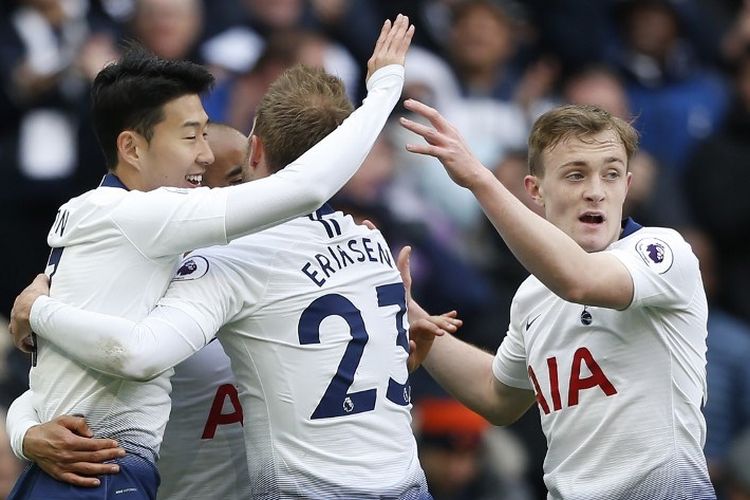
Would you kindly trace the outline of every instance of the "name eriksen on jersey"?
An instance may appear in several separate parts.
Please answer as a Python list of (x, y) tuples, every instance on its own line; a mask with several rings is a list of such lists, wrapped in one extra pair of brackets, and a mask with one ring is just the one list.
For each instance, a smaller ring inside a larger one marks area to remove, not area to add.
[(364, 237), (352, 239), (343, 244), (330, 245), (326, 247), (327, 254), (318, 253), (300, 269), (304, 274), (319, 287), (322, 287), (329, 278), (338, 271), (358, 262), (362, 263), (371, 262), (383, 264), (393, 269), (393, 259), (389, 249), (380, 242)]

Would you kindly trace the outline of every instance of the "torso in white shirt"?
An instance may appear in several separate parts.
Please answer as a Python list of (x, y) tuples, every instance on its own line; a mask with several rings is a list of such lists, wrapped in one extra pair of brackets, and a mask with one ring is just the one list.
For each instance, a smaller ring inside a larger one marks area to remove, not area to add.
[(403, 285), (391, 254), (380, 233), (354, 224), (350, 216), (320, 211), (309, 217), (303, 217), (255, 235), (244, 237), (225, 247), (217, 247), (190, 255), (162, 304), (182, 308), (193, 317), (207, 335), (226, 322), (219, 335), (236, 374), (245, 413), (245, 435), (253, 498), (429, 498), (410, 424), (410, 397), (406, 364), (408, 344)]
[[(109, 175), (100, 187), (70, 201), (61, 207), (47, 240), (53, 250), (47, 271), (51, 278), (51, 296), (69, 304), (93, 311), (116, 315), (135, 320), (145, 317), (162, 295), (183, 252), (188, 248), (226, 241), (224, 233), (224, 199), (215, 195), (207, 196), (208, 189), (190, 191), (162, 189), (145, 193), (125, 190), (116, 177)], [(113, 438), (128, 451), (155, 462), (170, 407), (170, 370), (146, 383), (134, 382), (89, 369), (49, 343), (39, 338), (37, 364), (30, 372), (30, 386), (36, 411), (42, 423), (62, 414), (79, 414), (85, 416), (88, 424), (97, 437)], [(104, 354), (111, 346), (103, 345), (99, 348)]]
[(504, 384), (535, 391), (548, 447), (544, 468), (550, 498), (592, 500), (621, 499), (715, 499), (702, 451), (706, 430), (700, 407), (706, 396), (706, 336), (707, 306), (696, 257), (681, 236), (671, 229), (643, 228), (629, 220), (623, 237), (606, 249), (618, 257), (628, 269), (634, 281), (634, 301), (625, 311), (585, 306), (564, 301), (531, 276), (520, 287), (512, 303), (510, 329), (498, 352), (492, 370)]
[(172, 390), (171, 396), (172, 408), (163, 439), (158, 467), (162, 479), (157, 494), (157, 500), (202, 500), (212, 498), (227, 500), (243, 500), (249, 497), (249, 480), (243, 436), (243, 412), (230, 362), (219, 342), (215, 340), (175, 367), (171, 380)]

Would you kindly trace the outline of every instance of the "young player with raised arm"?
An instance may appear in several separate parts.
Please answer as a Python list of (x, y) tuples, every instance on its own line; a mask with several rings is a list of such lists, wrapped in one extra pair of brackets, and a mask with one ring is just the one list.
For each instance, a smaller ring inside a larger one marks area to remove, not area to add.
[[(198, 96), (212, 81), (204, 69), (186, 62), (166, 62), (132, 51), (119, 63), (102, 70), (92, 89), (94, 122), (110, 171), (100, 187), (61, 206), (48, 240), (53, 249), (47, 271), (52, 279), (51, 293), (60, 300), (95, 311), (117, 313), (135, 320), (144, 317), (162, 294), (181, 255), (191, 249), (218, 244), (314, 210), (327, 199), (351, 176), (368, 152), (400, 94), (403, 78), (403, 42), (409, 21), (399, 18), (393, 25), (386, 21), (368, 67), (368, 96), (361, 107), (326, 138), (278, 174), (260, 181), (222, 189), (183, 189), (200, 183), (202, 173), (213, 158), (204, 136), (208, 122)], [(55, 495), (99, 499), (125, 490), (131, 498), (153, 498), (159, 479), (154, 465), (169, 412), (169, 372), (142, 384), (85, 368), (42, 339), (37, 346), (37, 362), (31, 371), (31, 398), (39, 421), (46, 422), (62, 414), (82, 414), (96, 436), (114, 439), (128, 452), (119, 462), (120, 474), (103, 477), (101, 485), (90, 489), (61, 483), (34, 465), (21, 477), (11, 498), (50, 498)], [(33, 422), (23, 421), (11, 431), (16, 452), (23, 452), (23, 436)], [(175, 188), (155, 189), (166, 184)]]
[(455, 183), (471, 190), (508, 246), (532, 275), (520, 286), (512, 303), (509, 329), (495, 357), (448, 335), (436, 340), (424, 364), (431, 374), (458, 399), (497, 425), (510, 424), (536, 401), (549, 447), (543, 471), (550, 498), (583, 499), (715, 499), (702, 449), (707, 429), (700, 408), (706, 396), (706, 301), (696, 257), (682, 237), (672, 229), (642, 227), (630, 219), (621, 221), (623, 204), (632, 178), (628, 165), (637, 148), (638, 135), (629, 124), (593, 106), (564, 106), (545, 113), (534, 123), (529, 140), (529, 174), (525, 179), (526, 192), (544, 209), (545, 218), (539, 217), (517, 200), (471, 153), (455, 128), (434, 109), (409, 99), (406, 108), (428, 119), (431, 127), (402, 117), (402, 125), (425, 139), (427, 144), (407, 144), (407, 151), (438, 157)]

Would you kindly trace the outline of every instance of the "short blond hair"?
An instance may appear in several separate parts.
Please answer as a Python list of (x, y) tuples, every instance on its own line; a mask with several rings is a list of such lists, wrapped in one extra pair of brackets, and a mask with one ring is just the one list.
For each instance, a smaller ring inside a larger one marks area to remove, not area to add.
[(302, 65), (296, 65), (286, 71), (272, 84), (260, 103), (256, 113), (254, 132), (263, 142), (270, 171), (276, 171), (291, 163), (335, 129), (351, 114), (354, 108), (346, 95), (344, 85), (340, 79), (328, 74), (323, 70)]
[(556, 108), (545, 113), (537, 119), (532, 128), (528, 142), (528, 157), (529, 173), (540, 177), (544, 175), (544, 168), (541, 157), (543, 152), (553, 148), (561, 142), (569, 138), (587, 138), (607, 130), (611, 130), (615, 132), (625, 148), (629, 168), (630, 161), (638, 150), (639, 134), (631, 124), (593, 105), (564, 105)]

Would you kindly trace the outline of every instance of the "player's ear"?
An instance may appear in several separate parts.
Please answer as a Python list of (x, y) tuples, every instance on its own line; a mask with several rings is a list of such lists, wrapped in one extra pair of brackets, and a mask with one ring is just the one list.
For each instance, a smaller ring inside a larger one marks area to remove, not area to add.
[(132, 166), (138, 170), (140, 170), (141, 153), (143, 145), (143, 138), (137, 133), (131, 130), (124, 130), (117, 136), (116, 143), (119, 158), (127, 164)]
[(542, 207), (544, 206), (544, 201), (543, 192), (541, 187), (540, 180), (537, 176), (531, 175), (526, 175), (524, 178), (524, 186), (527, 192), (534, 202), (538, 205)]
[(257, 135), (253, 134), (250, 137), (250, 146), (249, 161), (249, 165), (251, 169), (256, 169), (261, 163), (264, 159), (265, 153), (264, 146), (262, 141)]

